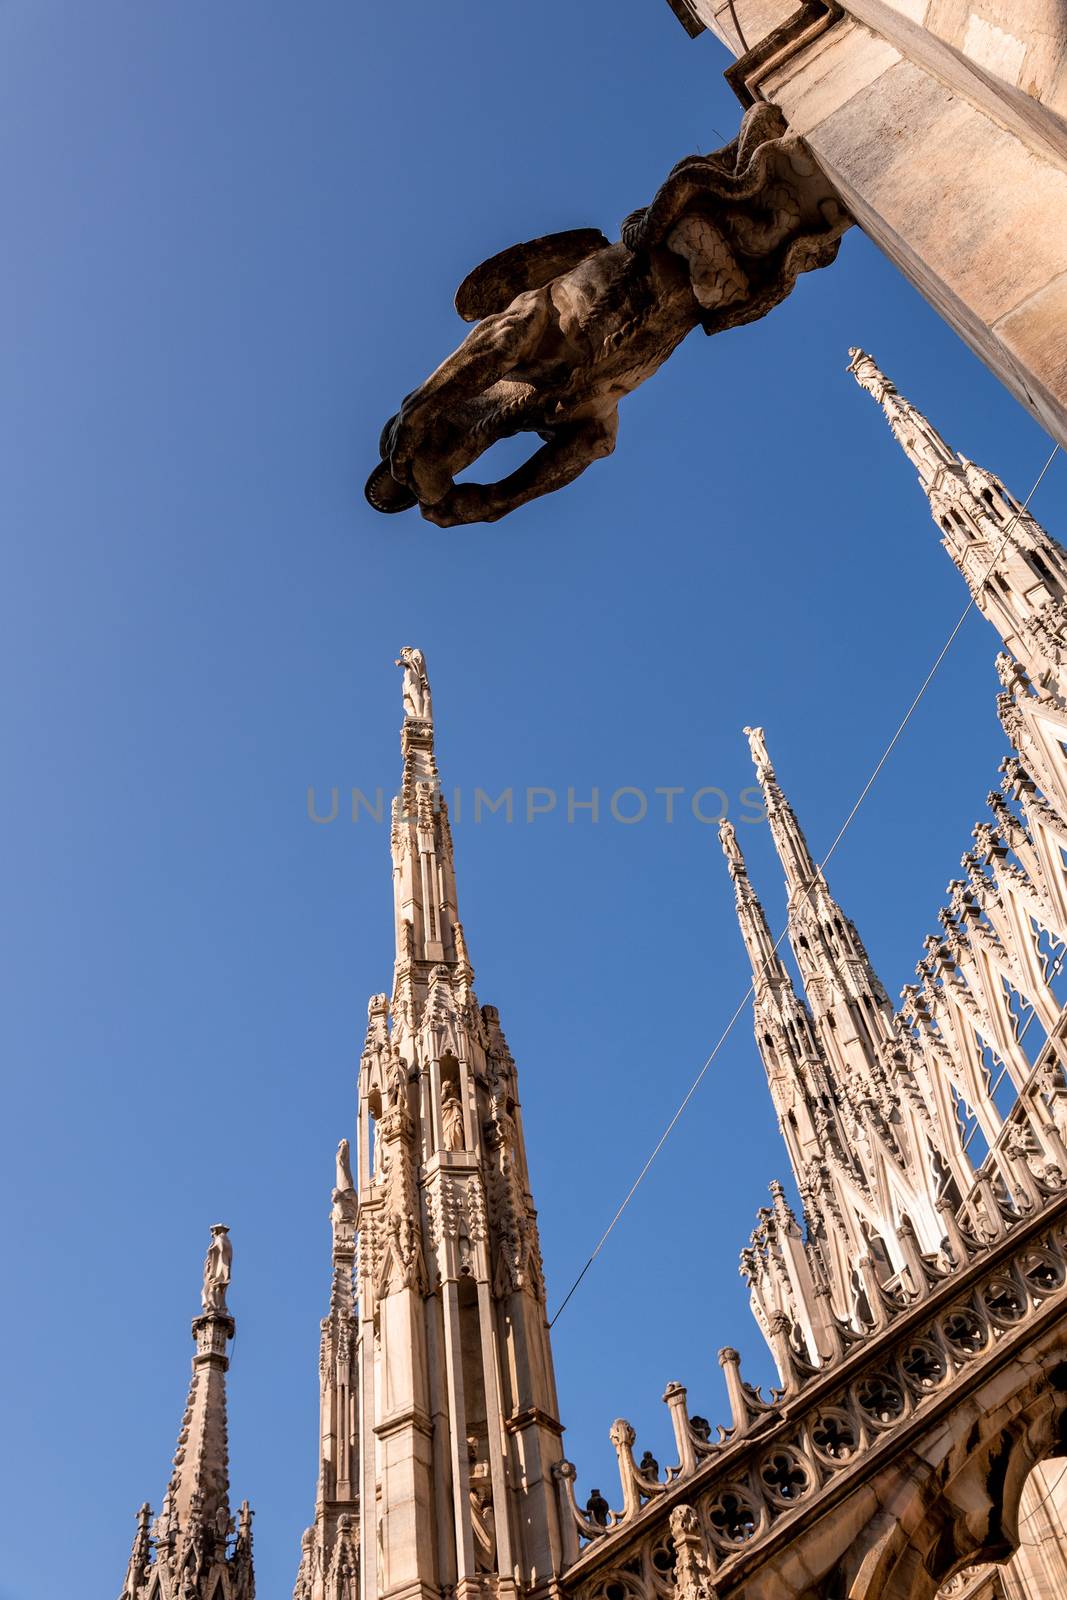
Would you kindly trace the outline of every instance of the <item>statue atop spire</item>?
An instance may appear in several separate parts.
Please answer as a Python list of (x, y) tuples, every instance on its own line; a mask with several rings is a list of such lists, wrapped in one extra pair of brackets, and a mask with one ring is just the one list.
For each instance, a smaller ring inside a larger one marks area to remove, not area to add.
[(421, 721), (433, 722), (431, 694), (425, 659), (422, 651), (416, 647), (404, 646), (395, 664), (404, 669), (403, 698), (405, 717)]
[(394, 809), (394, 826), (399, 812), (404, 821), (421, 817), (424, 823), (429, 812), (440, 807), (439, 780), (434, 751), (434, 734), (432, 700), (425, 657), (418, 647), (404, 646), (394, 663), (403, 669), (403, 701), (404, 719), (401, 731), (401, 745), (404, 762), (401, 791)]
[(201, 1297), (202, 1310), (206, 1313), (220, 1312), (227, 1315), (226, 1291), (230, 1281), (232, 1260), (232, 1248), (226, 1225), (216, 1224), (211, 1227), (211, 1239), (205, 1259)]
[(724, 819), (719, 825), (719, 837), (731, 874), (735, 879), (743, 877), (747, 883), (747, 874), (744, 860), (737, 841), (736, 830), (728, 820)]
[(230, 1512), (225, 1374), (229, 1366), (227, 1348), (235, 1333), (235, 1322), (225, 1303), (231, 1275), (232, 1249), (226, 1225), (214, 1224), (204, 1266), (201, 1296), (202, 1312), (193, 1320), (192, 1333), (196, 1345), (191, 1382), (170, 1480), (160, 1515), (152, 1525), (150, 1507), (143, 1506), (121, 1600), (145, 1600), (156, 1591), (157, 1574), (162, 1580), (159, 1592), (186, 1600), (213, 1600), (222, 1592), (237, 1600), (253, 1600), (254, 1586), (251, 1546), (251, 1514), (245, 1502), (236, 1527)]
[(748, 740), (752, 759), (757, 771), (757, 776), (762, 780), (765, 775), (774, 782), (774, 771), (767, 751), (764, 728), (745, 726), (743, 731)]

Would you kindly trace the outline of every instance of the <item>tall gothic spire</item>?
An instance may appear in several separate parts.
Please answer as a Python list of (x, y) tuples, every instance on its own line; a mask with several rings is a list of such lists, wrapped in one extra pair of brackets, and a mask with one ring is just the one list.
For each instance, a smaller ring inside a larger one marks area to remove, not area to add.
[(882, 406), (894, 435), (916, 468), (945, 548), (967, 584), (975, 602), (1037, 686), (1064, 693), (1066, 655), (1064, 641), (1067, 618), (1067, 553), (1011, 495), (994, 475), (954, 452), (923, 414), (900, 394), (870, 356), (854, 347), (848, 371)]
[(854, 346), (849, 350), (850, 364), (848, 369), (881, 406), (896, 438), (910, 461), (914, 464), (925, 488), (936, 482), (945, 468), (952, 470), (960, 466), (956, 454), (924, 415), (899, 393), (892, 382), (878, 367), (871, 356)]
[(121, 1600), (146, 1600), (159, 1576), (162, 1594), (190, 1600), (212, 1600), (224, 1592), (236, 1600), (253, 1600), (251, 1514), (246, 1501), (241, 1508), (236, 1530), (230, 1513), (225, 1375), (229, 1366), (227, 1348), (235, 1333), (235, 1323), (227, 1305), (226, 1292), (230, 1280), (232, 1251), (226, 1226), (214, 1225), (204, 1267), (200, 1315), (193, 1320), (192, 1333), (196, 1347), (188, 1397), (162, 1513), (150, 1530), (150, 1507), (142, 1507)]
[[(822, 1157), (835, 1103), (835, 1093), (808, 1009), (796, 992), (791, 978), (776, 950), (762, 905), (752, 886), (734, 828), (727, 820), (720, 824), (719, 835), (734, 886), (737, 917), (753, 973), (755, 1037), (765, 1065), (770, 1090), (795, 1177), (802, 1183), (808, 1163)], [(843, 1128), (837, 1138), (838, 1149), (845, 1149)]]
[(768, 821), (774, 843), (785, 873), (787, 890), (791, 898), (806, 893), (819, 875), (819, 871), (795, 814), (779, 785), (776, 774), (768, 754), (764, 731), (761, 727), (747, 727), (743, 730), (748, 740), (758, 782), (763, 792)]
[(770, 831), (783, 868), (787, 888), (789, 935), (822, 1046), (842, 1093), (880, 1096), (878, 1064), (879, 1051), (894, 1038), (891, 1003), (854, 925), (833, 898), (824, 874), (813, 858), (798, 820), (776, 779), (762, 728), (746, 728), (757, 779), (765, 800)]
[(358, 1600), (359, 1449), (358, 1318), (354, 1281), (357, 1200), (351, 1167), (348, 1139), (341, 1139), (337, 1150), (331, 1209), (332, 1267), (328, 1313), (320, 1325), (320, 1445), (315, 1520), (303, 1536), (301, 1560), (293, 1596), (300, 1600)]
[(754, 972), (754, 1028), (808, 1226), (806, 1242), (780, 1192), (763, 1212), (741, 1265), (752, 1292), (753, 1308), (774, 1351), (776, 1319), (784, 1315), (813, 1360), (834, 1348), (834, 1318), (858, 1327), (856, 1273), (859, 1261), (884, 1278), (908, 1269), (917, 1249), (935, 1251), (943, 1235), (938, 1206), (940, 1175), (930, 1149), (944, 1143), (935, 1110), (924, 1103), (915, 1078), (915, 1046), (898, 1022), (855, 926), (836, 902), (774, 772), (762, 728), (745, 729), (788, 893), (788, 933), (808, 1003), (800, 1001), (776, 952), (732, 829), (722, 828), (722, 841), (735, 887), (738, 918)]
[[(562, 1454), (536, 1217), (531, 1198), (515, 1066), (493, 1007), (479, 1005), (457, 902), (452, 838), (436, 762), (432, 703), (425, 658), (409, 646), (396, 662), (404, 671), (401, 785), (391, 815), (395, 950), (392, 996), (372, 995), (360, 1068), (355, 1170), (350, 1183), (346, 1147), (334, 1194), (334, 1296), (323, 1333), (320, 1492), (315, 1525), (305, 1536), (296, 1590), (297, 1600), (349, 1600), (357, 1560), (360, 1600), (428, 1600), (444, 1594), (554, 1595), (572, 1548), (573, 1519), (561, 1515), (555, 1468)], [(354, 1355), (338, 1355), (346, 1326), (352, 1230), (359, 1232)]]

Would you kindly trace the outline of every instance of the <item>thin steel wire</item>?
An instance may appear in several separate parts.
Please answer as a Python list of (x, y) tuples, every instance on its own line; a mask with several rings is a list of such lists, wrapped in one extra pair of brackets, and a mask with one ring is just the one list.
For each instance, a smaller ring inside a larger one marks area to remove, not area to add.
[(1067, 1464), (1065, 1464), (1055, 1481), (1047, 1490), (1041, 1500), (1021, 1520), (1023, 1525), (1030, 1521), (1045, 1505), (1059, 1486), (1067, 1472)]
[[(818, 875), (825, 869), (896, 746), (952, 645), (977, 602), (977, 598), (1001, 556), (1013, 527), (1026, 510), (1061, 448), (1056, 444), (1021, 506), (1007, 524), (1000, 544), (970, 599), (953, 627), (856, 800), (818, 866)], [(549, 1323), (549, 1330), (554, 1326), (596, 1259), (693, 1097), (755, 991), (757, 981), (762, 978), (788, 931), (788, 921), (758, 975), (754, 977), (685, 1095)], [(815, 886), (814, 880), (805, 893), (808, 898)]]
[(735, 6), (735, 0), (728, 0), (729, 11), (736, 31), (741, 48), (743, 54), (747, 54), (749, 49), (748, 45), (740, 25)]

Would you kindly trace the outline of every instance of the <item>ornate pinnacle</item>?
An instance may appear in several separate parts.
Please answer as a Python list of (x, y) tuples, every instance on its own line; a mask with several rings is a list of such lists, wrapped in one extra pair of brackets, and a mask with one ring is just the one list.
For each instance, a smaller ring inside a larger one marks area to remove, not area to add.
[(151, 1509), (147, 1502), (141, 1506), (137, 1516), (137, 1527), (133, 1541), (126, 1579), (120, 1600), (136, 1600), (146, 1579), (148, 1569), (151, 1559), (150, 1527), (151, 1519)]
[(798, 821), (779, 784), (767, 749), (764, 731), (761, 727), (745, 727), (757, 778), (764, 795), (772, 838), (785, 872), (787, 888), (791, 897), (801, 891), (808, 892), (813, 882), (821, 876)]
[(195, 1524), (206, 1531), (224, 1535), (229, 1525), (228, 1482), (228, 1456), (225, 1377), (228, 1366), (227, 1346), (236, 1328), (226, 1304), (226, 1292), (231, 1276), (232, 1248), (225, 1225), (217, 1224), (211, 1228), (211, 1238), (204, 1264), (201, 1296), (202, 1312), (191, 1324), (196, 1347), (189, 1393), (165, 1504), (166, 1515), (173, 1518), (180, 1535), (189, 1537)]

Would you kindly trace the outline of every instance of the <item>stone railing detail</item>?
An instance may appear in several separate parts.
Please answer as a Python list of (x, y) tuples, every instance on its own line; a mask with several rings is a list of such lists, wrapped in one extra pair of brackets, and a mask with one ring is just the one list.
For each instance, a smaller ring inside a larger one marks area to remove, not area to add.
[(691, 1509), (711, 1572), (722, 1573), (836, 1480), (865, 1469), (864, 1458), (915, 1419), (947, 1402), (966, 1384), (968, 1369), (987, 1366), (1007, 1340), (1012, 1344), (1053, 1305), (1067, 1314), (1067, 1180), (1038, 1216), (1017, 1220), (993, 1245), (959, 1233), (970, 1260), (930, 1273), (926, 1292), (907, 1305), (888, 1304), (886, 1326), (788, 1394), (775, 1389), (767, 1399), (741, 1379), (736, 1351), (721, 1352), (732, 1412), (731, 1427), (718, 1429), (715, 1441), (704, 1419), (689, 1418), (683, 1386), (670, 1384), (664, 1398), (670, 1408), (680, 1460), (662, 1474), (649, 1453), (634, 1463), (635, 1430), (621, 1419), (610, 1430), (620, 1463), (623, 1509), (612, 1511), (597, 1490), (584, 1512), (576, 1505), (573, 1467), (565, 1462), (557, 1473), (564, 1501), (585, 1546), (568, 1575), (568, 1591), (579, 1600), (664, 1600), (675, 1594), (676, 1542), (671, 1514), (682, 1504)]

